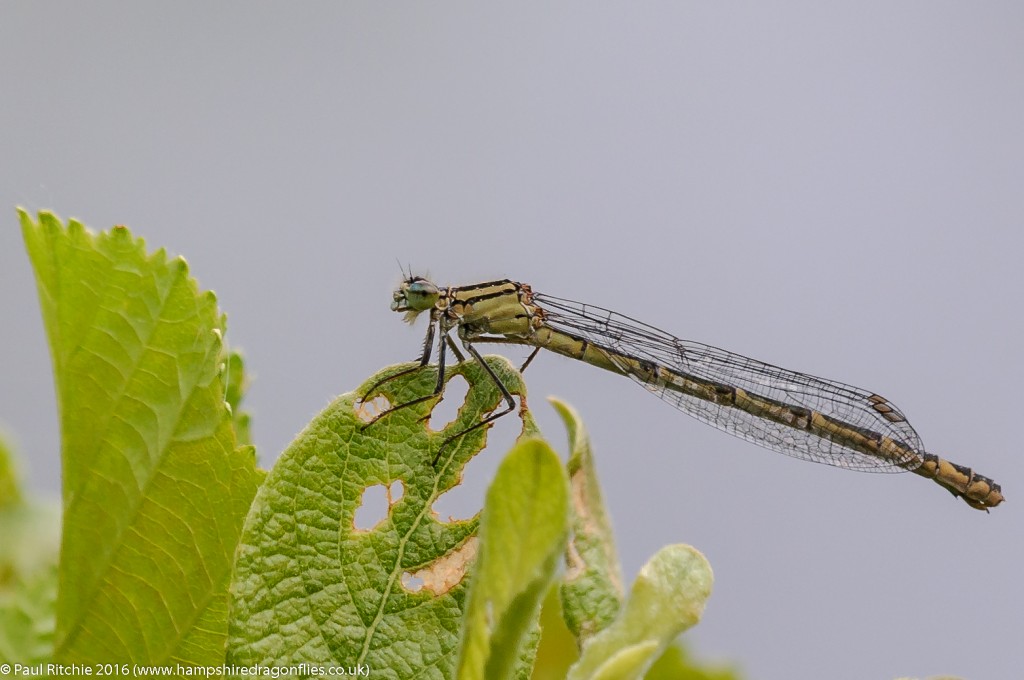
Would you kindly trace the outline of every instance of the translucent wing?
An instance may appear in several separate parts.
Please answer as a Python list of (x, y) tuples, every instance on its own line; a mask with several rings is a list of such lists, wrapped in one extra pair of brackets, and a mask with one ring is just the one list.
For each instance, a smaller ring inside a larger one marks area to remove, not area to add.
[[(553, 329), (585, 340), (590, 344), (610, 350), (611, 359), (623, 372), (673, 406), (708, 424), (759, 445), (798, 458), (850, 469), (875, 472), (902, 472), (919, 465), (923, 447), (919, 437), (899, 410), (879, 395), (853, 386), (782, 368), (708, 345), (679, 339), (659, 329), (606, 309), (534, 292), (533, 299), (545, 312), (545, 322)], [(727, 387), (741, 388), (750, 394), (785, 404), (813, 410), (874, 438), (888, 437), (910, 452), (900, 460), (877, 457), (808, 431), (762, 418), (730, 405), (711, 402), (650, 382), (650, 374), (640, 374), (631, 362), (616, 358), (615, 354), (652, 363), (676, 373)]]

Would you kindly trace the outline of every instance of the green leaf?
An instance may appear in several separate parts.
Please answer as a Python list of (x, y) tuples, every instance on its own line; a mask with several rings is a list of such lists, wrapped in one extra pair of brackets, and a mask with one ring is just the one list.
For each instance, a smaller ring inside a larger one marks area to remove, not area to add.
[(557, 456), (546, 443), (538, 439), (528, 439), (517, 444), (503, 462), (487, 493), (481, 528), (481, 547), (470, 590), (458, 677), (467, 680), (498, 680), (511, 677), (518, 670), (524, 644), (537, 620), (542, 600), (554, 577), (568, 534), (569, 492), (565, 473)]
[(737, 670), (730, 667), (708, 666), (701, 664), (691, 658), (688, 652), (680, 643), (670, 645), (644, 676), (644, 680), (739, 680), (740, 676)]
[[(461, 373), (471, 387), (455, 421), (435, 432), (425, 420), (438, 400), (432, 397), (388, 414), (366, 428), (366, 422), (392, 405), (403, 404), (430, 394), (436, 382), (436, 368), (406, 364), (382, 370), (354, 392), (340, 396), (318, 414), (282, 455), (259, 491), (243, 531), (232, 590), (229, 660), (237, 664), (288, 665), (301, 662), (349, 667), (365, 665), (375, 678), (453, 678), (469, 564), (477, 548), (477, 519), (442, 521), (431, 509), (437, 499), (460, 482), (462, 466), (484, 446), (486, 428), (476, 428), (448, 443), (434, 468), (432, 462), (443, 442), (505, 404), (495, 385), (478, 364), (467, 361), (447, 370), (448, 377)], [(369, 487), (386, 487), (390, 501), (378, 521), (356, 528), (356, 513)], [(488, 364), (514, 393), (525, 394), (519, 374), (502, 357), (487, 357)], [(523, 430), (536, 430), (527, 412)], [(384, 395), (365, 404), (359, 398)]]
[(239, 407), (249, 387), (249, 378), (245, 370), (244, 359), (239, 351), (229, 351), (226, 356), (223, 364), (226, 384), (224, 401), (231, 409), (238, 445), (251, 445), (251, 418), (249, 413), (244, 411)]
[(237, 538), (258, 481), (251, 449), (238, 448), (221, 376), (224, 321), (212, 292), (200, 293), (183, 258), (169, 259), (163, 250), (147, 253), (144, 242), (121, 226), (95, 236), (74, 220), (65, 228), (54, 215), (40, 212), (38, 224), (23, 210), (20, 215), (26, 246), (34, 268), (54, 366), (61, 430), (64, 511), (54, 660), (64, 663), (111, 662), (221, 664), (227, 625), (227, 589)]
[(30, 664), (45, 662), (51, 659), (54, 629), (54, 612), (57, 590), (57, 563), (60, 538), (60, 514), (57, 505), (24, 501), (13, 470), (14, 464), (13, 455), (0, 436), (0, 662)]
[(566, 625), (560, 602), (559, 587), (556, 583), (550, 588), (542, 606), (540, 618), (541, 634), (531, 680), (564, 680), (570, 667), (579, 657), (578, 643), (576, 638)]
[(706, 559), (692, 547), (684, 545), (670, 545), (659, 550), (643, 568), (634, 583), (625, 608), (613, 624), (593, 637), (584, 648), (581, 658), (569, 673), (569, 680), (620, 680), (642, 677), (647, 669), (679, 634), (699, 621), (711, 590), (712, 574)]
[(567, 571), (560, 589), (562, 608), (567, 625), (576, 637), (580, 646), (596, 633), (609, 625), (619, 613), (623, 598), (623, 582), (610, 520), (604, 505), (588, 434), (578, 413), (569, 405), (555, 398), (549, 399), (562, 418), (569, 433), (570, 455), (568, 466), (572, 491), (572, 536), (566, 552)]
[(1, 430), (0, 432), (0, 510), (8, 507), (20, 505), (22, 501), (22, 497), (16, 462)]

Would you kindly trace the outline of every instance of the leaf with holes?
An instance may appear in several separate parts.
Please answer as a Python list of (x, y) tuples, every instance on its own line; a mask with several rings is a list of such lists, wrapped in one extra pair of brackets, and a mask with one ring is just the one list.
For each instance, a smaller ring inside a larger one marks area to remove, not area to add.
[(55, 373), (61, 432), (64, 513), (53, 660), (65, 663), (177, 662), (206, 665), (222, 664), (227, 630), (227, 589), (237, 537), (259, 480), (251, 447), (237, 447), (232, 409), (226, 406), (222, 378), (224, 319), (211, 292), (200, 292), (183, 258), (169, 259), (163, 250), (151, 252), (123, 226), (96, 235), (73, 220), (65, 227), (53, 214), (41, 213), (37, 222), (21, 211), (22, 232), (35, 273)]
[[(408, 364), (388, 368), (369, 379), (359, 390), (338, 397), (318, 415), (284, 452), (258, 493), (245, 526), (236, 563), (228, 660), (236, 664), (290, 665), (296, 663), (368, 668), (375, 678), (452, 678), (466, 588), (466, 571), (475, 553), (478, 520), (442, 521), (431, 509), (437, 498), (460, 482), (463, 466), (483, 448), (487, 428), (479, 427), (446, 443), (435, 467), (432, 462), (444, 442), (504, 405), (500, 392), (479, 364), (468, 362), (449, 368), (448, 377), (461, 373), (471, 386), (455, 420), (439, 431), (432, 431), (426, 421), (438, 399), (431, 397), (367, 423), (391, 407), (429, 396), (436, 381), (436, 368)], [(371, 526), (358, 528), (356, 514), (367, 488), (401, 489), (401, 498), (392, 497), (385, 517)], [(514, 394), (524, 395), (520, 376), (504, 358), (488, 356), (487, 363)], [(524, 411), (524, 431), (536, 431), (528, 414)], [(364, 404), (359, 397), (383, 395)]]

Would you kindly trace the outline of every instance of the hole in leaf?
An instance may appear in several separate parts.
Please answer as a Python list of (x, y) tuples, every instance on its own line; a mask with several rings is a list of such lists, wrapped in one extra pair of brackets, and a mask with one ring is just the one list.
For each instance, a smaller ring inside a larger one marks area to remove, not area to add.
[(366, 488), (363, 493), (360, 505), (356, 510), (354, 517), (354, 525), (357, 530), (366, 531), (371, 529), (382, 521), (387, 518), (389, 507), (388, 499), (389, 489), (383, 485), (375, 485)]
[(423, 579), (411, 572), (404, 572), (401, 579), (403, 587), (410, 592), (418, 592), (424, 586)]
[(402, 585), (411, 592), (416, 592), (424, 589), (435, 595), (440, 595), (446, 593), (461, 582), (477, 553), (478, 541), (477, 537), (470, 537), (460, 546), (421, 569), (414, 572), (405, 572), (402, 577)]
[(369, 423), (382, 413), (386, 412), (391, 406), (390, 402), (384, 395), (379, 395), (368, 401), (358, 401), (355, 406), (355, 410), (357, 417), (365, 423)]
[(440, 495), (434, 502), (432, 506), (433, 513), (443, 521), (449, 522), (466, 520), (474, 516), (482, 507), (484, 491), (466, 483), (465, 479)]
[(404, 494), (404, 486), (401, 480), (395, 480), (388, 488), (388, 493), (387, 493), (389, 505), (393, 505), (399, 501), (400, 501)]
[(435, 432), (444, 429), (456, 419), (460, 408), (464, 405), (469, 389), (469, 384), (462, 375), (454, 375), (446, 384), (441, 401), (432, 410), (428, 423), (428, 427)]
[[(463, 468), (460, 482), (442, 494), (433, 502), (432, 509), (436, 515), (448, 521), (471, 518), (477, 514), (482, 508), (486, 491), (497, 470), (504, 453), (511, 449), (522, 428), (522, 422), (514, 411), (492, 423), (487, 432), (486, 447), (467, 462)], [(448, 451), (442, 455), (449, 455)]]

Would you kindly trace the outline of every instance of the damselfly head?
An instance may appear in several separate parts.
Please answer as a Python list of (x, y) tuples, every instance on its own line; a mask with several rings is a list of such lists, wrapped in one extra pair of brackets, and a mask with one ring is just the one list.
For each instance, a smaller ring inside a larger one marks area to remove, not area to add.
[(393, 294), (392, 311), (405, 312), (404, 320), (408, 323), (412, 323), (419, 314), (432, 308), (436, 304), (440, 294), (439, 288), (427, 279), (417, 276), (411, 276), (403, 282)]

